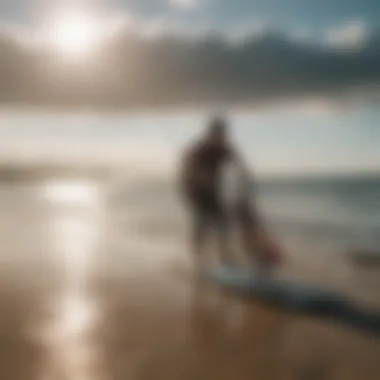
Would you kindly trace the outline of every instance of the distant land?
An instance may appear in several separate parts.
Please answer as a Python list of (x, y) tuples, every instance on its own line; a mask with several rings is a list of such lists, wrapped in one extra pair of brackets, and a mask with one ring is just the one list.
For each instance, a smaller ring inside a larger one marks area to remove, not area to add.
[(57, 177), (67, 177), (72, 178), (81, 177), (86, 177), (98, 180), (105, 180), (112, 175), (112, 171), (110, 167), (95, 165), (69, 165), (52, 163), (40, 164), (32, 164), (28, 165), (22, 164), (16, 164), (4, 163), (0, 165), (0, 182), (32, 182)]

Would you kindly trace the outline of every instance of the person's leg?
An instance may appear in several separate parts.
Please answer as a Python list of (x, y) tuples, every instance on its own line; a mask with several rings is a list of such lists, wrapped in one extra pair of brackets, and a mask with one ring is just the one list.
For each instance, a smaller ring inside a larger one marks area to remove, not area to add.
[(224, 264), (230, 264), (232, 263), (230, 227), (229, 215), (221, 200), (215, 197), (212, 201), (212, 207), (211, 211), (213, 216), (217, 231), (217, 236), (219, 248), (220, 258)]
[(201, 195), (203, 194), (199, 194), (191, 199), (192, 223), (191, 229), (190, 244), (196, 267), (201, 270), (203, 269), (206, 263), (206, 254), (207, 242), (209, 231), (210, 222), (207, 210), (205, 207), (204, 199)]
[(205, 252), (207, 240), (208, 229), (207, 216), (199, 207), (194, 207), (193, 223), (191, 240), (191, 244), (194, 255), (197, 257), (204, 256)]

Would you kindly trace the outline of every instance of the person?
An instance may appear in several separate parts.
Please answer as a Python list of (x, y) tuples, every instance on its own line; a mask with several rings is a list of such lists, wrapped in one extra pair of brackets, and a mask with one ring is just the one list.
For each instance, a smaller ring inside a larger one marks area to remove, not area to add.
[(182, 160), (181, 171), (181, 180), (182, 192), (192, 212), (193, 219), (192, 247), (196, 257), (202, 258), (211, 227), (216, 229), (221, 260), (225, 263), (231, 263), (230, 230), (229, 210), (223, 199), (223, 171), (227, 164), (234, 162), (244, 176), (248, 178), (248, 172), (239, 153), (231, 141), (227, 123), (223, 118), (215, 117), (211, 122), (204, 136), (186, 151)]

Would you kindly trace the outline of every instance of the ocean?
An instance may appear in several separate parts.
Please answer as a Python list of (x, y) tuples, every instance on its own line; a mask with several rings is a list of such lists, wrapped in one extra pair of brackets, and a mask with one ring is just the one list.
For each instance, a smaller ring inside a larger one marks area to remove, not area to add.
[[(286, 276), (316, 283), (335, 288), (352, 296), (357, 296), (359, 300), (366, 301), (380, 306), (378, 299), (378, 291), (380, 284), (380, 264), (367, 267), (358, 265), (351, 256), (352, 252), (370, 252), (380, 257), (380, 175), (364, 175), (353, 175), (285, 177), (258, 180), (255, 186), (256, 204), (269, 230), (284, 249), (287, 265), (283, 272)], [(186, 244), (191, 218), (176, 189), (175, 182), (162, 180), (140, 180), (116, 188), (110, 199), (116, 214), (122, 219), (125, 230), (133, 231), (143, 239), (162, 244), (177, 245), (179, 252), (186, 251)]]
[[(285, 177), (261, 180), (256, 181), (254, 192), (256, 204), (262, 215), (276, 232), (286, 237), (293, 237), (302, 241), (323, 244), (327, 242), (334, 242), (341, 251), (352, 249), (357, 250), (379, 250), (380, 256), (380, 176), (373, 175), (369, 176), (360, 175), (356, 176), (338, 176), (297, 178)], [(180, 214), (178, 208), (182, 207), (174, 183), (162, 181), (141, 181), (127, 185), (123, 191), (118, 191), (119, 196), (115, 200), (123, 199), (126, 207), (139, 210), (148, 220), (150, 214), (153, 219), (159, 214), (168, 222), (177, 221)], [(145, 211), (150, 212), (146, 216)]]
[(261, 200), (264, 211), (275, 226), (285, 234), (290, 234), (299, 239), (304, 239), (313, 243), (334, 242), (338, 249), (378, 250), (380, 243), (380, 176), (334, 177), (329, 178), (287, 179), (269, 181), (259, 185), (259, 204)]

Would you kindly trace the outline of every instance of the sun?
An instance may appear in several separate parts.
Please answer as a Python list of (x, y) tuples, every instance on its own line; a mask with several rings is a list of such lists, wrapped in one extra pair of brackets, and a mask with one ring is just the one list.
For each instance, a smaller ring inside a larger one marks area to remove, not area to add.
[(61, 53), (75, 56), (87, 53), (95, 47), (99, 38), (98, 30), (99, 30), (95, 17), (88, 13), (72, 10), (74, 11), (61, 12), (54, 18), (50, 25), (48, 38), (52, 48)]

